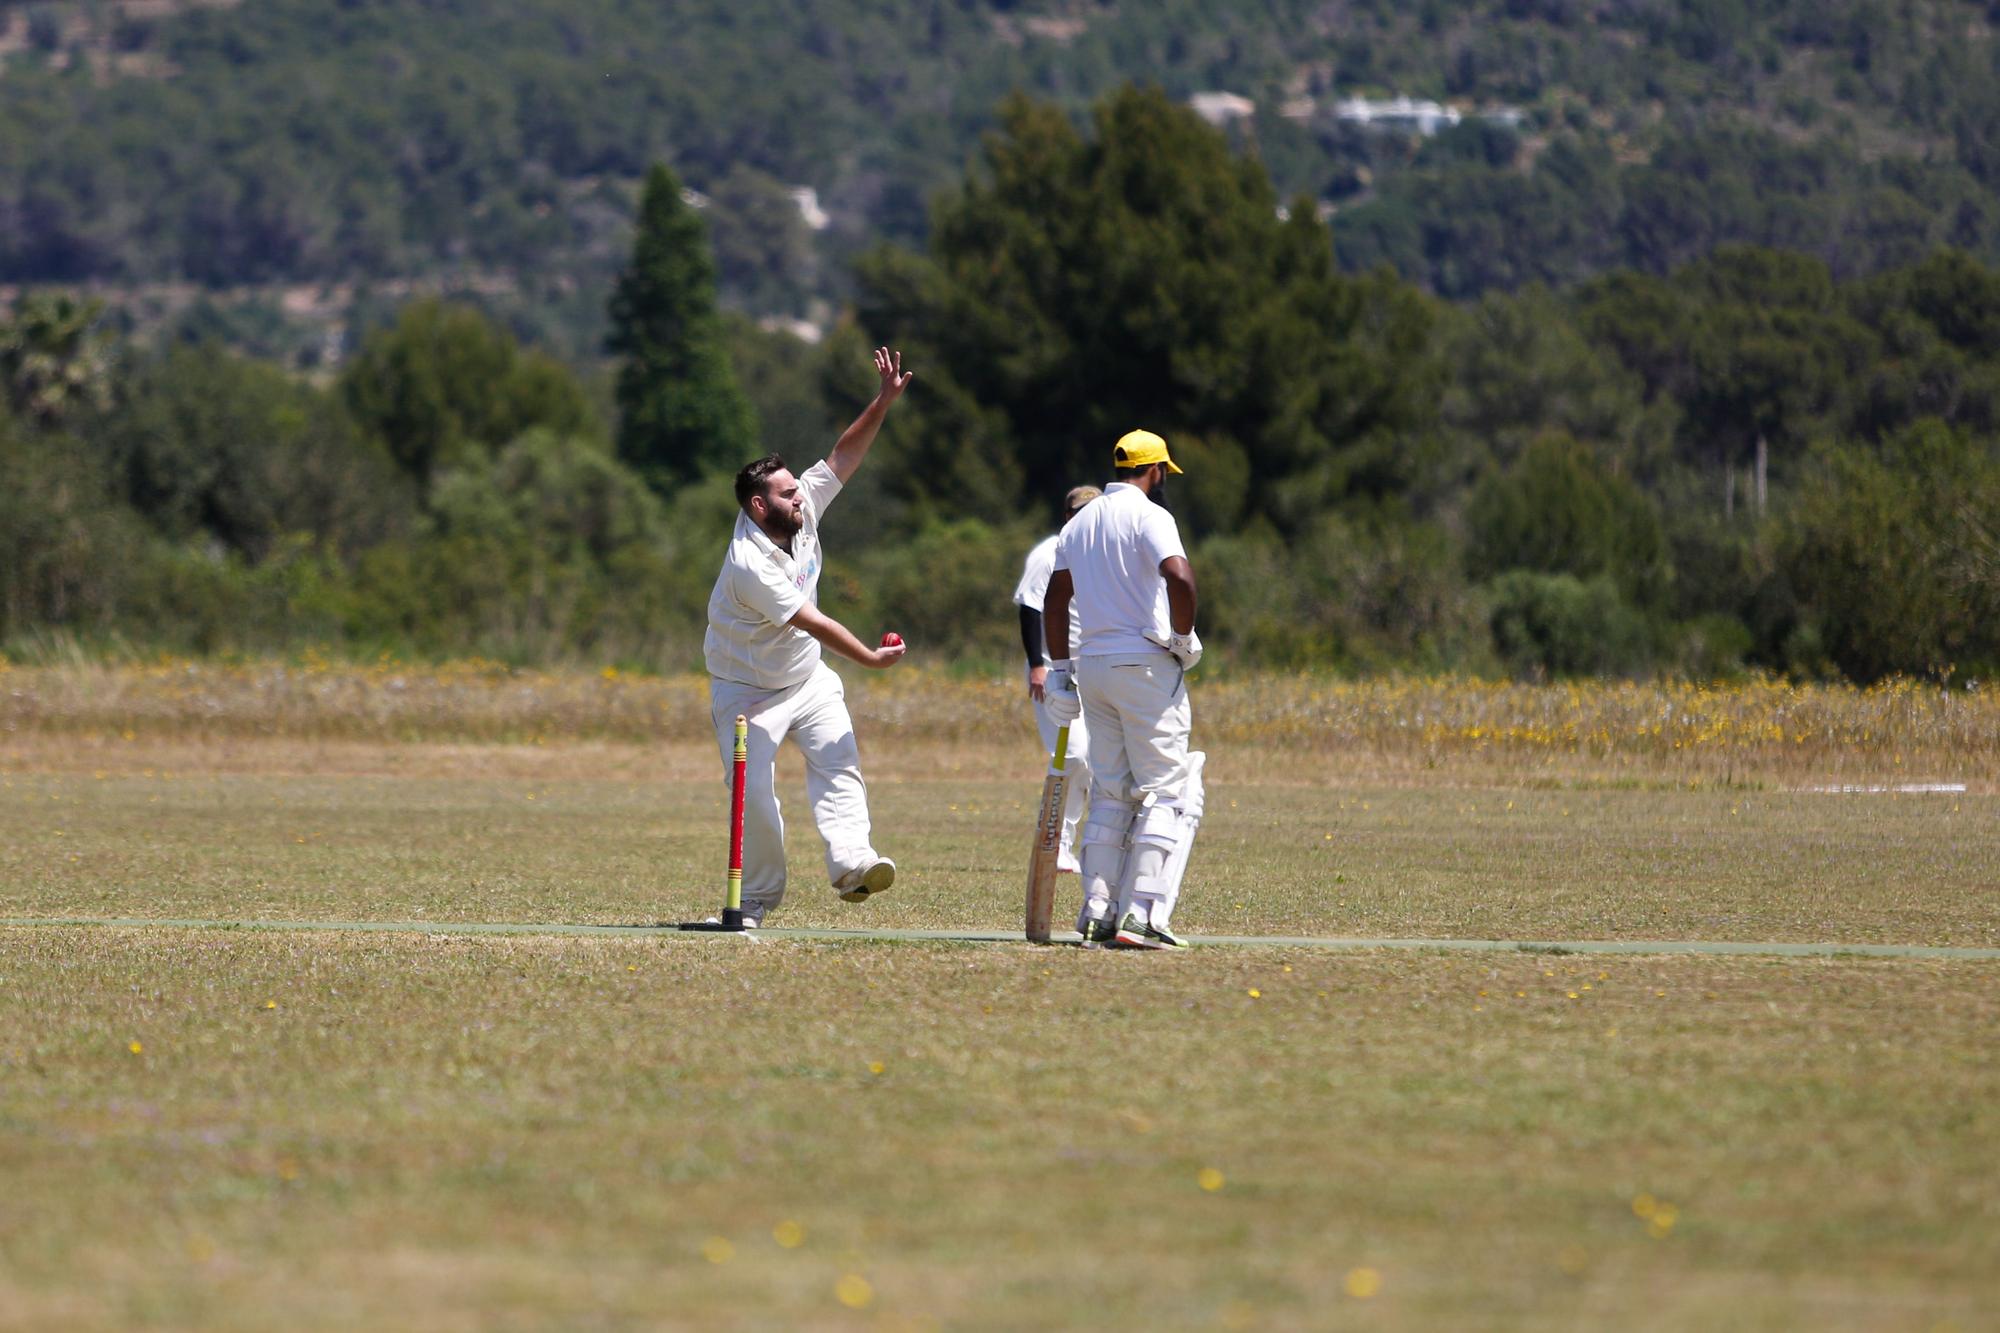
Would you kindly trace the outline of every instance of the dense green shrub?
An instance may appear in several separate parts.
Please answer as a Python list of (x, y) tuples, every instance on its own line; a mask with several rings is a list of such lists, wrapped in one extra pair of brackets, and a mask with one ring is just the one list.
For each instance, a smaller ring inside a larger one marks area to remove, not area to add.
[(602, 428), (573, 372), (543, 353), (525, 350), (506, 332), (473, 309), (428, 299), (406, 305), (393, 326), (373, 334), (341, 375), (340, 391), (360, 429), (383, 445), (394, 460), (425, 491), (438, 470), (499, 449), (533, 426), (545, 427), (564, 434), (602, 434)]
[(40, 433), (0, 411), (0, 635), (15, 635), (42, 628), (103, 632), (116, 629), (130, 608), (133, 573), (146, 546), (141, 521), (117, 501), (100, 465), (73, 437)]
[(1933, 674), (1955, 669), (1987, 676), (2000, 667), (2000, 444), (1977, 440), (1934, 420), (1901, 431), (1879, 451), (1857, 447), (1831, 448), (1821, 453), (1782, 536), (1781, 564), (1801, 607), (1800, 624), (1789, 644), (1793, 653), (1809, 660), (1821, 653), (1853, 680), (1871, 681), (1892, 673)]
[(128, 502), (163, 534), (176, 541), (211, 539), (255, 562), (291, 536), (302, 535), (335, 550), (351, 553), (407, 530), (413, 516), (413, 489), (378, 443), (363, 437), (338, 400), (269, 364), (246, 360), (212, 344), (173, 347), (128, 369), (117, 406), (94, 432)]
[(1497, 578), (1490, 587), (1492, 606), (1490, 623), (1497, 652), (1515, 673), (1536, 677), (1643, 672), (1654, 656), (1654, 634), (1645, 617), (1623, 601), (1614, 580), (1603, 574), (1584, 580), (1569, 574), (1548, 574), (1516, 569)]
[(1624, 601), (1653, 608), (1664, 600), (1671, 575), (1661, 521), (1651, 502), (1635, 485), (1605, 468), (1590, 450), (1572, 440), (1552, 436), (1536, 441), (1512, 468), (1488, 474), (1473, 491), (1467, 510), (1467, 567), (1474, 572), (1522, 570), (1609, 579)]

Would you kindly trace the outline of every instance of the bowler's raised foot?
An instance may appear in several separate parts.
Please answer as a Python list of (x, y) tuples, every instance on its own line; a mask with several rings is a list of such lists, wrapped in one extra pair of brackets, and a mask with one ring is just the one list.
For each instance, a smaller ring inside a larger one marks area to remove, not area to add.
[(858, 903), (891, 887), (895, 878), (896, 868), (892, 859), (878, 858), (870, 864), (849, 872), (834, 884), (842, 901)]

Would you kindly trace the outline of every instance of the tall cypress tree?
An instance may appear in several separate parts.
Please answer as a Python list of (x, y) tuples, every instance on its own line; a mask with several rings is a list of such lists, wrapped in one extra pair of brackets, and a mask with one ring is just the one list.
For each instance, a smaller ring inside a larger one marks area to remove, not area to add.
[(702, 219), (682, 198), (679, 180), (669, 168), (657, 164), (649, 173), (643, 193), (631, 264), (621, 277), (610, 302), (611, 329), (606, 350), (623, 358), (615, 386), (620, 415), (617, 443), (618, 455), (660, 491), (712, 469), (733, 470), (756, 454), (756, 418), (734, 376), (716, 303), (716, 271)]

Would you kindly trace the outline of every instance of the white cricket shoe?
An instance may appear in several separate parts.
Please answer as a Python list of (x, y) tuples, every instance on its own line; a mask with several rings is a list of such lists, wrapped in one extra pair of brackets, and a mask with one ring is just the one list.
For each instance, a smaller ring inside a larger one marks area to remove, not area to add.
[(858, 903), (891, 887), (897, 870), (892, 859), (878, 856), (872, 863), (849, 872), (833, 884), (842, 901)]

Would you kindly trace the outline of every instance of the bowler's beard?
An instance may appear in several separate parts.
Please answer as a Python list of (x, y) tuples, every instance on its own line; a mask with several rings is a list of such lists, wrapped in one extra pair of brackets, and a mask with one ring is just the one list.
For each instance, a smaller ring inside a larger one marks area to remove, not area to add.
[(1154, 483), (1149, 492), (1151, 500), (1164, 508), (1171, 508), (1166, 497), (1167, 479), (1163, 476)]
[(802, 512), (770, 508), (764, 525), (767, 534), (777, 543), (788, 546), (792, 539), (803, 528)]

